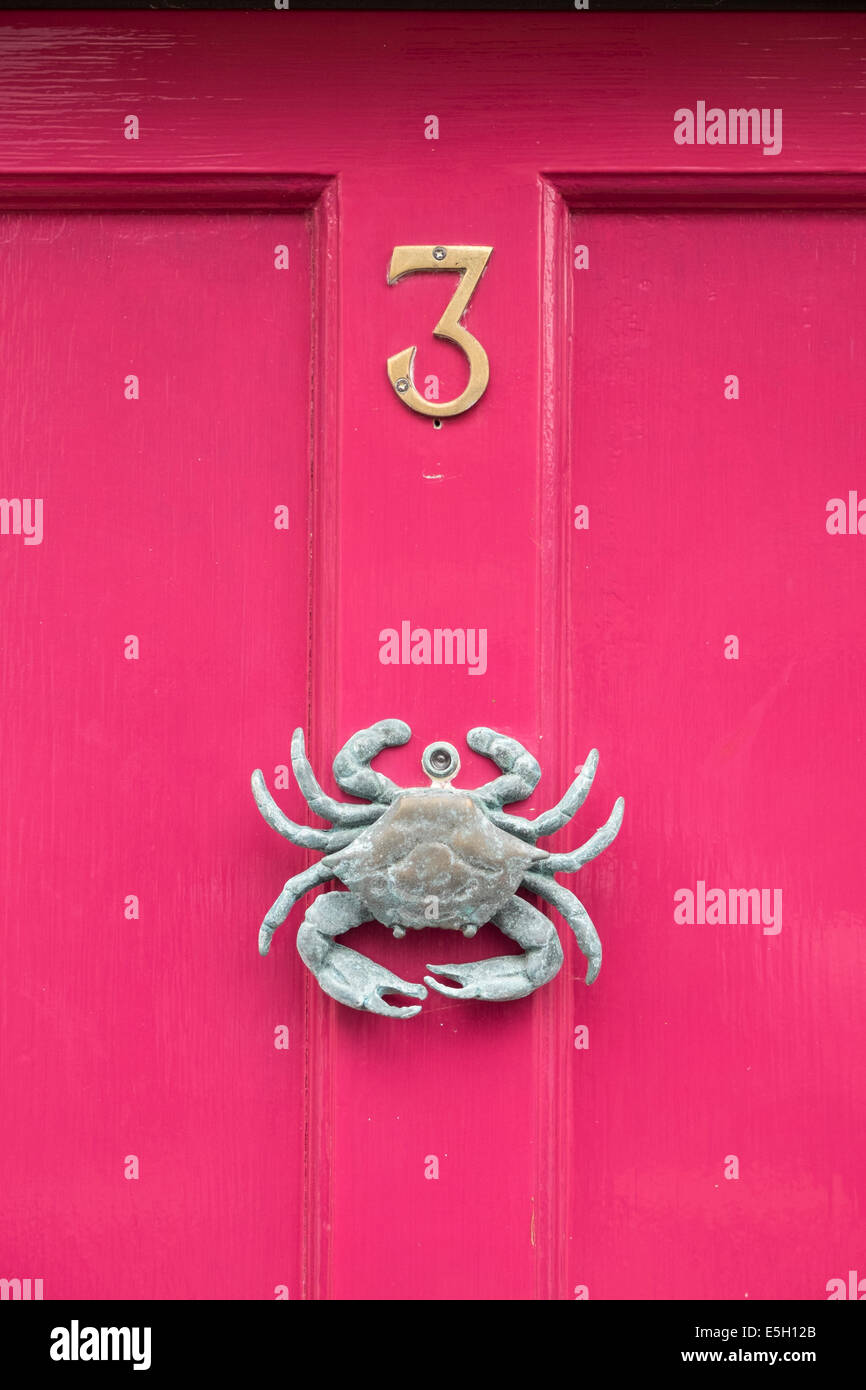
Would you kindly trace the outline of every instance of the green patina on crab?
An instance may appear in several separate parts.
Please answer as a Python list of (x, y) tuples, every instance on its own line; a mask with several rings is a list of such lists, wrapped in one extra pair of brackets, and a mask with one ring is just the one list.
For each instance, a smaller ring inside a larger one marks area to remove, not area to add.
[(472, 936), (489, 920), (523, 948), (523, 953), (460, 965), (427, 965), (427, 969), (457, 982), (454, 986), (425, 975), (426, 986), (455, 997), (502, 1001), (524, 997), (556, 976), (564, 957), (555, 924), (516, 891), (522, 887), (557, 908), (567, 920), (587, 961), (587, 985), (598, 976), (602, 951), (597, 932), (579, 898), (553, 878), (556, 872), (574, 872), (603, 851), (615, 838), (622, 822), (624, 801), (618, 798), (607, 822), (578, 850), (557, 854), (536, 848), (536, 840), (563, 828), (588, 797), (599, 758), (593, 749), (569, 790), (555, 807), (531, 820), (503, 811), (503, 805), (528, 798), (542, 775), (537, 760), (514, 739), (481, 726), (466, 734), (469, 747), (493, 760), (505, 774), (475, 790), (456, 789), (452, 784), (461, 763), (456, 749), (444, 741), (428, 745), (421, 760), (431, 785), (403, 789), (370, 767), (371, 760), (386, 747), (405, 744), (411, 736), (406, 722), (387, 718), (352, 736), (334, 760), (333, 771), (339, 787), (370, 804), (341, 803), (323, 791), (306, 757), (302, 730), (294, 731), (291, 762), (299, 787), (312, 810), (332, 824), (330, 830), (294, 824), (275, 804), (259, 769), (252, 775), (252, 788), (259, 810), (269, 825), (298, 846), (327, 851), (319, 862), (288, 880), (260, 927), (259, 951), (266, 956), (274, 933), (304, 893), (335, 878), (349, 891), (331, 891), (315, 897), (298, 932), (297, 949), (323, 989), (344, 1005), (392, 1017), (409, 1019), (422, 1007), (390, 1005), (386, 993), (426, 999), (425, 986), (405, 981), (359, 953), (335, 942), (336, 937), (366, 921), (377, 920), (402, 938), (406, 931), (436, 926)]

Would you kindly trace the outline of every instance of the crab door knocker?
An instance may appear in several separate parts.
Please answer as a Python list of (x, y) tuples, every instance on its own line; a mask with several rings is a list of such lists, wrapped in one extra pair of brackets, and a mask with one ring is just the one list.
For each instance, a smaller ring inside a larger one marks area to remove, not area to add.
[(542, 775), (539, 763), (518, 741), (481, 726), (466, 734), (468, 746), (496, 763), (504, 775), (476, 789), (457, 789), (451, 784), (461, 765), (456, 748), (442, 741), (426, 747), (421, 766), (430, 779), (428, 787), (401, 788), (369, 765), (385, 747), (406, 744), (412, 732), (403, 720), (385, 719), (353, 735), (333, 761), (334, 778), (342, 790), (371, 804), (343, 803), (326, 794), (317, 781), (306, 755), (302, 729), (293, 734), (291, 758), (295, 778), (310, 808), (334, 827), (318, 829), (293, 823), (274, 802), (260, 769), (252, 774), (252, 790), (260, 812), (270, 826), (298, 846), (327, 851), (320, 861), (289, 879), (263, 921), (259, 935), (259, 952), (267, 955), (274, 933), (303, 894), (335, 878), (349, 891), (329, 891), (313, 899), (296, 937), (299, 953), (325, 992), (347, 1006), (395, 1018), (408, 1018), (420, 1012), (420, 1004), (402, 1007), (386, 1002), (386, 993), (426, 999), (426, 986), (408, 982), (354, 950), (335, 943), (335, 937), (374, 919), (402, 938), (407, 930), (435, 926), (472, 936), (489, 920), (524, 949), (522, 953), (465, 964), (430, 965), (426, 968), (458, 983), (450, 986), (426, 974), (424, 984), (448, 996), (501, 1002), (524, 997), (556, 976), (564, 957), (555, 923), (516, 892), (521, 886), (557, 908), (571, 927), (587, 963), (587, 985), (598, 976), (603, 949), (594, 926), (578, 897), (554, 879), (556, 872), (575, 872), (610, 845), (620, 829), (625, 801), (619, 797), (606, 823), (579, 848), (564, 854), (537, 849), (536, 839), (556, 832), (570, 820), (589, 794), (599, 759), (592, 749), (578, 777), (556, 806), (531, 820), (502, 811), (503, 805), (529, 797)]

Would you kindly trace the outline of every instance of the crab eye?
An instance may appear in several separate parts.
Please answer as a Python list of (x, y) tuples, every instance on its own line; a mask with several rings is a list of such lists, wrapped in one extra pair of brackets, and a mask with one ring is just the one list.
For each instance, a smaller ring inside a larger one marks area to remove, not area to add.
[(422, 766), (425, 772), (432, 778), (441, 780), (453, 778), (459, 769), (460, 763), (457, 751), (453, 746), (447, 743), (435, 743), (428, 746), (422, 757)]

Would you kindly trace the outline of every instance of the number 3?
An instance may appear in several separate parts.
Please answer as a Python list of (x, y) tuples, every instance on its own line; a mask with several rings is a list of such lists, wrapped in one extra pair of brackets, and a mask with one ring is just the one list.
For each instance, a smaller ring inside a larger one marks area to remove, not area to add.
[(434, 335), (455, 343), (466, 354), (470, 367), (469, 381), (463, 392), (450, 402), (426, 401), (414, 384), (413, 367), (417, 346), (412, 346), (390, 357), (387, 363), (388, 376), (398, 396), (412, 409), (426, 416), (441, 417), (455, 416), (467, 410), (478, 401), (486, 389), (489, 379), (489, 362), (484, 347), (460, 323), (492, 252), (492, 247), (399, 246), (394, 248), (388, 274), (388, 284), (392, 285), (405, 275), (421, 271), (462, 271), (456, 290), (434, 330)]

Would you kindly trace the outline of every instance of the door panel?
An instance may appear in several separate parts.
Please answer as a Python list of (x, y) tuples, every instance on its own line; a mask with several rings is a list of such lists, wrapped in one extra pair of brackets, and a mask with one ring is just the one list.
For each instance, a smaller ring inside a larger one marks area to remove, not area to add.
[[(250, 912), (265, 910), (286, 875), (279, 842), (250, 834), (249, 764), (253, 748), (269, 774), (286, 759), (287, 717), (306, 697), (311, 324), (309, 227), (305, 215), (162, 213), (5, 214), (0, 221), (0, 303), (6, 496), (43, 499), (42, 544), (11, 534), (2, 537), (4, 611), (2, 819), (10, 872), (4, 903), (7, 967), (3, 1172), (5, 1263), (42, 1279), (48, 1297), (271, 1297), (278, 1282), (297, 1290), (302, 1188), (303, 979), (264, 973), (250, 944)], [(275, 270), (276, 245), (287, 246), (290, 270)], [(276, 507), (288, 507), (289, 530), (274, 528)], [(289, 1050), (276, 1046), (281, 1025), (288, 1027)]]
[[(613, 740), (612, 710), (626, 763), (631, 837), (663, 836), (666, 852), (640, 868), (612, 854), (599, 863), (588, 906), (602, 892), (623, 906), (608, 934), (608, 984), (603, 1058), (590, 1046), (573, 1074), (574, 1100), (599, 1118), (584, 1152), (593, 1219), (571, 1257), (572, 1283), (588, 1283), (598, 1297), (814, 1298), (814, 1270), (841, 1268), (858, 1222), (862, 1153), (855, 1095), (864, 1086), (862, 896), (858, 687), (862, 666), (862, 585), (857, 536), (827, 534), (828, 499), (847, 496), (861, 465), (864, 401), (861, 378), (866, 339), (866, 222), (862, 211), (842, 211), (821, 180), (812, 185), (813, 209), (757, 211), (742, 188), (720, 207), (706, 181), (684, 179), (686, 190), (669, 181), (669, 207), (647, 212), (637, 186), (629, 208), (572, 206), (568, 244), (589, 246), (593, 273), (575, 273), (570, 294), (573, 502), (589, 504), (589, 528), (574, 533), (571, 588), (574, 649), (587, 716), (603, 741)], [(723, 920), (676, 921), (677, 892), (699, 893), (698, 879), (726, 897)], [(731, 891), (772, 889), (757, 921), (754, 900), (731, 916)], [(624, 1021), (645, 980), (654, 982), (634, 1028)], [(796, 1228), (798, 1259), (779, 1264)], [(741, 1176), (724, 1176), (736, 1156)]]

